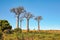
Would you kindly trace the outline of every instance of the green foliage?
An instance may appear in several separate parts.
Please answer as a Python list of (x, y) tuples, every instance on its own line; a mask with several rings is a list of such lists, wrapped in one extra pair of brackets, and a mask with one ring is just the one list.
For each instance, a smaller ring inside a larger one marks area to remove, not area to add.
[(16, 32), (20, 32), (21, 34), (22, 30), (23, 29), (17, 28), (16, 28), (12, 31)]
[(12, 31), (8, 29), (3, 31), (5, 32), (3, 33), (10, 34), (12, 33)]
[(3, 31), (7, 29), (11, 29), (12, 27), (7, 20), (0, 20), (0, 29)]
[[(39, 32), (41, 33), (36, 32), (38, 33), (34, 32), (36, 33), (33, 32), (29, 33), (31, 32), (27, 33), (29, 32), (23, 33), (25, 32), (19, 33), (17, 32), (19, 31), (16, 32), (12, 34), (6, 34), (4, 38), (6, 40), (60, 40), (60, 34), (56, 34), (54, 33), (55, 34), (51, 33), (41, 32), (43, 33)], [(8, 37), (8, 38), (7, 39), (7, 37)]]
[(3, 35), (1, 31), (0, 32), (0, 39), (2, 38), (2, 34)]
[(0, 38), (2, 36), (2, 32), (0, 32)]

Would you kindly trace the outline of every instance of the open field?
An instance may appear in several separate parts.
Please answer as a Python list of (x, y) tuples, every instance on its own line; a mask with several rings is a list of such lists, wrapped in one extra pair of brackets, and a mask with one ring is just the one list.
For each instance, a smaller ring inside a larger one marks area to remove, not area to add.
[[(38, 32), (33, 30), (33, 31), (28, 32), (24, 32), (20, 33), (18, 32), (10, 34), (3, 34), (3, 36), (4, 40), (60, 40), (60, 30), (42, 30)], [(25, 31), (26, 31), (26, 30), (25, 29)]]

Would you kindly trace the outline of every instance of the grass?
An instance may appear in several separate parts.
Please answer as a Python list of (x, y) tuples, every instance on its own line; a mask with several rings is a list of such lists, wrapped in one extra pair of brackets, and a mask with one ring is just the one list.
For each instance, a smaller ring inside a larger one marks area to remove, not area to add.
[[(5, 34), (3, 35), (4, 36), (4, 40), (60, 40), (60, 34), (58, 30), (55, 30), (54, 32), (53, 30), (45, 30), (45, 31), (44, 30), (41, 30), (40, 32), (36, 32), (36, 31), (35, 32), (22, 32), (22, 33), (16, 32), (16, 33), (12, 33), (12, 34)], [(53, 31), (53, 32), (52, 31)]]

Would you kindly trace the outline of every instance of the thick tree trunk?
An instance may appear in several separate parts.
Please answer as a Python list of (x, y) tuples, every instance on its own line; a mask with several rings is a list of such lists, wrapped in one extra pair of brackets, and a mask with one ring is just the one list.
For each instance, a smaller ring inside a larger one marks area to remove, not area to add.
[(38, 20), (38, 32), (40, 29), (40, 24)]
[(19, 28), (19, 15), (16, 15), (16, 28)]
[(27, 19), (27, 25), (26, 23), (27, 28), (27, 32), (29, 32), (29, 19)]

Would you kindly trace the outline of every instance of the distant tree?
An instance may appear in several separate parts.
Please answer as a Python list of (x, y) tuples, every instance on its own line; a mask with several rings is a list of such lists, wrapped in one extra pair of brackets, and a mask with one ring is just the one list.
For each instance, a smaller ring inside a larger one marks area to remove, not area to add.
[(38, 23), (38, 30), (40, 30), (40, 20), (42, 20), (42, 16), (38, 16), (36, 17), (35, 18), (35, 19)]
[(24, 12), (24, 8), (23, 7), (19, 7), (17, 8), (13, 8), (12, 7), (11, 12), (14, 12), (16, 16), (16, 27), (19, 28), (19, 18), (20, 14)]
[(29, 19), (33, 17), (33, 16), (30, 12), (26, 12), (24, 15), (25, 19), (26, 17), (26, 22), (27, 32), (29, 32)]
[(11, 30), (12, 28), (12, 27), (7, 20), (0, 20), (0, 30), (3, 31), (8, 29)]
[(22, 30), (22, 22), (24, 17), (20, 17), (20, 27)]

